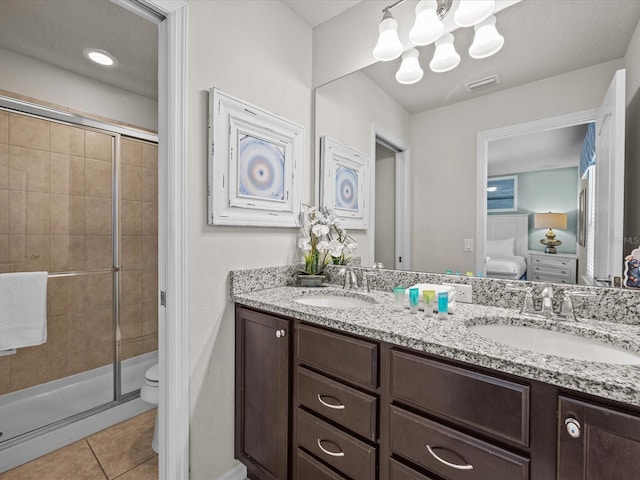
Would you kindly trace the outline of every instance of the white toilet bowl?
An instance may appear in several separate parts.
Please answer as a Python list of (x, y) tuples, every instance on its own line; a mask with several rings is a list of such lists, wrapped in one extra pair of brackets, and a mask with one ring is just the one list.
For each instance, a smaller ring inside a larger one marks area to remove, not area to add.
[[(159, 394), (159, 365), (157, 362), (145, 372), (144, 384), (141, 389), (140, 394), (141, 399), (146, 402), (157, 407)], [(159, 453), (158, 448), (158, 416), (156, 415), (152, 445), (152, 449), (157, 453)]]

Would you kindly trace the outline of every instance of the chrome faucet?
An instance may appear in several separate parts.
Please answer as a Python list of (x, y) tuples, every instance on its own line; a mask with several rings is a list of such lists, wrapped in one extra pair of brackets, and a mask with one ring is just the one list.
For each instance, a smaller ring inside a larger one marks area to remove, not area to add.
[(540, 310), (540, 314), (548, 318), (554, 317), (553, 302), (553, 298), (554, 294), (552, 286), (546, 283), (541, 292), (542, 304)]
[(351, 267), (346, 266), (339, 270), (340, 275), (344, 275), (343, 289), (347, 290), (356, 289), (357, 291), (358, 286), (358, 282), (357, 275), (355, 271), (356, 270)]
[(564, 319), (577, 321), (577, 317), (575, 311), (573, 303), (573, 297), (595, 297), (595, 293), (582, 291), (564, 291), (562, 301), (557, 312), (553, 308), (554, 291), (552, 285), (547, 283), (544, 286), (541, 292), (541, 305), (539, 309), (535, 307), (533, 293), (533, 289), (529, 287), (522, 288), (517, 286), (508, 285), (506, 289), (517, 291), (525, 291), (525, 297), (519, 313), (527, 316), (540, 317), (544, 317), (548, 319)]

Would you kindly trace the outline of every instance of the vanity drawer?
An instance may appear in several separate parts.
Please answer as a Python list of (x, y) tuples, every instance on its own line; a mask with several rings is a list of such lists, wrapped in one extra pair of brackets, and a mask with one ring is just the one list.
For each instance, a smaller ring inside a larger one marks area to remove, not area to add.
[(301, 409), (297, 409), (297, 440), (298, 446), (340, 471), (353, 480), (374, 480), (376, 471), (376, 448), (369, 445), (341, 431)]
[(298, 403), (304, 406), (368, 439), (375, 441), (376, 437), (377, 398), (347, 386), (301, 367), (297, 368)]
[(297, 465), (296, 480), (346, 480), (346, 479), (301, 450), (297, 449)]
[(529, 405), (530, 391), (529, 387), (476, 372), (430, 360), (420, 356), (399, 351), (391, 350), (391, 394), (397, 400), (425, 410), (430, 413), (445, 417), (480, 430), (496, 437), (507, 440), (526, 447), (529, 443)]
[(529, 460), (459, 432), (396, 407), (390, 405), (390, 443), (392, 452), (407, 459), (448, 480), (488, 479), (495, 480), (529, 480)]
[(436, 480), (432, 477), (426, 476), (417, 472), (411, 468), (406, 466), (395, 460), (392, 457), (390, 460), (389, 467), (390, 473), (389, 480)]
[(300, 325), (297, 332), (298, 340), (298, 360), (303, 364), (323, 370), (330, 374), (336, 375), (350, 381), (374, 388), (378, 387), (378, 345), (373, 342), (357, 339), (351, 337), (304, 325)]

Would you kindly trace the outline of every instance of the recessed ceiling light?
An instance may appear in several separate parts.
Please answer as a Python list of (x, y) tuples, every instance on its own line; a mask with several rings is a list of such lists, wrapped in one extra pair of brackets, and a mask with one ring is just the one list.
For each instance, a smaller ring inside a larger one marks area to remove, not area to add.
[(83, 50), (83, 54), (90, 60), (103, 66), (113, 66), (118, 64), (117, 60), (108, 52), (104, 50), (92, 48), (87, 48)]

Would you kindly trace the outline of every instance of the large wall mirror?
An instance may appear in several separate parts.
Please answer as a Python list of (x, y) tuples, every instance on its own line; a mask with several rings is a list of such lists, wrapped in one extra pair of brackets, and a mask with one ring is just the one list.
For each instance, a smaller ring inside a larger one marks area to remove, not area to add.
[[(591, 213), (605, 215), (606, 204), (598, 202), (593, 192), (598, 191), (580, 165), (581, 155), (590, 127), (597, 137), (610, 125), (595, 127), (603, 101), (619, 70), (629, 71), (629, 81), (622, 80), (622, 124), (626, 124), (626, 153), (621, 160), (624, 172), (602, 181), (600, 196), (621, 195), (611, 216), (610, 241), (618, 246), (613, 274), (622, 273), (623, 257), (640, 247), (640, 197), (629, 179), (640, 175), (640, 161), (637, 134), (640, 128), (640, 57), (626, 54), (632, 44), (640, 42), (640, 1), (573, 0), (549, 1), (524, 0), (496, 13), (497, 25), (506, 42), (500, 53), (483, 60), (472, 60), (467, 52), (473, 38), (473, 28), (455, 30), (455, 47), (463, 59), (456, 69), (443, 73), (433, 73), (428, 66), (435, 46), (418, 47), (424, 77), (417, 84), (401, 85), (394, 78), (401, 61), (379, 62), (316, 88), (315, 149), (317, 154), (321, 135), (368, 154), (372, 163), (371, 228), (356, 233), (364, 266), (388, 257), (387, 267), (432, 272), (486, 273), (486, 259), (502, 251), (523, 256), (525, 270), (495, 277), (553, 281), (554, 277), (533, 277), (532, 257), (541, 256), (542, 261), (568, 259), (573, 270), (564, 283), (594, 284), (593, 266), (587, 276), (587, 255), (598, 264), (597, 233), (591, 232), (591, 246), (587, 244), (589, 232), (583, 228)], [(487, 204), (489, 181), (499, 181), (514, 177), (520, 196), (499, 207), (494, 199)], [(561, 243), (554, 257), (540, 241), (548, 232), (549, 213), (560, 213), (554, 231)], [(510, 248), (493, 243), (507, 236), (517, 236)], [(500, 218), (507, 217), (508, 223), (520, 216), (519, 225), (501, 225)], [(405, 253), (407, 262), (398, 264), (398, 252)], [(478, 81), (480, 88), (468, 87)]]

